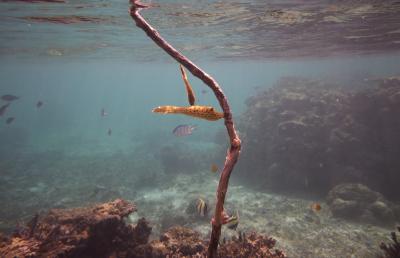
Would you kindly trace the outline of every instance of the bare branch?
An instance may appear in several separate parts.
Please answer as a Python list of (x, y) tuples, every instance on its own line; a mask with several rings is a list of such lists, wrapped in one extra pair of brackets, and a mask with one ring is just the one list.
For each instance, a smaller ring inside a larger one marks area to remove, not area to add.
[(223, 111), (225, 124), (230, 140), (230, 147), (227, 154), (223, 170), (221, 174), (217, 190), (216, 199), (216, 204), (214, 216), (212, 220), (212, 230), (208, 252), (208, 258), (217, 257), (217, 251), (222, 223), (222, 217), (224, 210), (224, 205), (225, 197), (227, 192), (230, 175), (238, 159), (240, 152), (241, 142), (235, 129), (229, 104), (226, 97), (217, 82), (209, 75), (173, 47), (164, 39), (160, 35), (140, 14), (140, 10), (149, 6), (141, 3), (137, 0), (130, 0), (131, 5), (130, 14), (138, 27), (145, 31), (146, 34), (161, 48), (182, 65), (190, 71), (193, 75), (197, 77), (210, 87), (214, 93)]

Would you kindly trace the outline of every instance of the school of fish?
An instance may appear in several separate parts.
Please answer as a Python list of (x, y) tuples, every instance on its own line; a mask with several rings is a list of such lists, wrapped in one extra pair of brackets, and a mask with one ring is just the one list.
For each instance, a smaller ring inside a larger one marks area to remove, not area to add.
[[(19, 99), (20, 99), (20, 97), (10, 94), (4, 94), (6, 95), (2, 95), (0, 98), (2, 101), (6, 101), (7, 103), (0, 106), (0, 117), (3, 117), (10, 107), (11, 103)], [(6, 124), (9, 125), (14, 122), (15, 118), (16, 117), (10, 116), (5, 121)], [(36, 103), (36, 107), (39, 108), (43, 105), (43, 101), (39, 101)]]

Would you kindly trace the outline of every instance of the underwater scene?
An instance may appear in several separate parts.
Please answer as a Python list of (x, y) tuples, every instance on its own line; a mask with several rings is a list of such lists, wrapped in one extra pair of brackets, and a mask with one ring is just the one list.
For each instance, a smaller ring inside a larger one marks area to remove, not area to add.
[(0, 0), (0, 239), (0, 257), (240, 257), (345, 258), (400, 257), (400, 83), (400, 1), (283, 0), (159, 0), (140, 1), (94, 0)]

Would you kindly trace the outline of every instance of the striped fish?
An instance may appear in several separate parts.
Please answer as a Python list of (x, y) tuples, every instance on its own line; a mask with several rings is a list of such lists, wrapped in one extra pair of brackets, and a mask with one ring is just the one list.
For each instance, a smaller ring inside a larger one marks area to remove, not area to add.
[(239, 214), (237, 210), (236, 213), (236, 214), (231, 216), (228, 220), (226, 225), (229, 229), (234, 230), (236, 230), (239, 223)]
[(208, 211), (207, 203), (201, 198), (198, 198), (197, 202), (196, 203), (196, 207), (197, 213), (201, 216), (205, 217), (207, 215)]
[(182, 136), (186, 136), (191, 135), (195, 128), (197, 127), (194, 125), (189, 125), (183, 124), (185, 125), (178, 125), (177, 128), (176, 126), (172, 132), (174, 135), (179, 137)]

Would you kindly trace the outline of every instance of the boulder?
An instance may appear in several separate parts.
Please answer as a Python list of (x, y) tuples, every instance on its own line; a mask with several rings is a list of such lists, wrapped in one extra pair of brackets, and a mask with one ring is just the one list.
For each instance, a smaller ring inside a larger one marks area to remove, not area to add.
[(335, 217), (381, 225), (392, 225), (395, 223), (396, 219), (397, 206), (385, 199), (383, 195), (368, 188), (367, 186), (360, 184), (345, 183), (336, 186), (328, 193), (327, 202), (333, 215)]
[(118, 199), (112, 202), (105, 203), (89, 207), (76, 208), (72, 209), (54, 209), (43, 215), (37, 215), (25, 226), (18, 228), (12, 237), (0, 239), (0, 257), (108, 257), (114, 255), (117, 257), (124, 257), (127, 252), (147, 243), (151, 230), (145, 219), (140, 219), (136, 225), (129, 225), (124, 222), (124, 218), (136, 210), (136, 206), (124, 200)]

